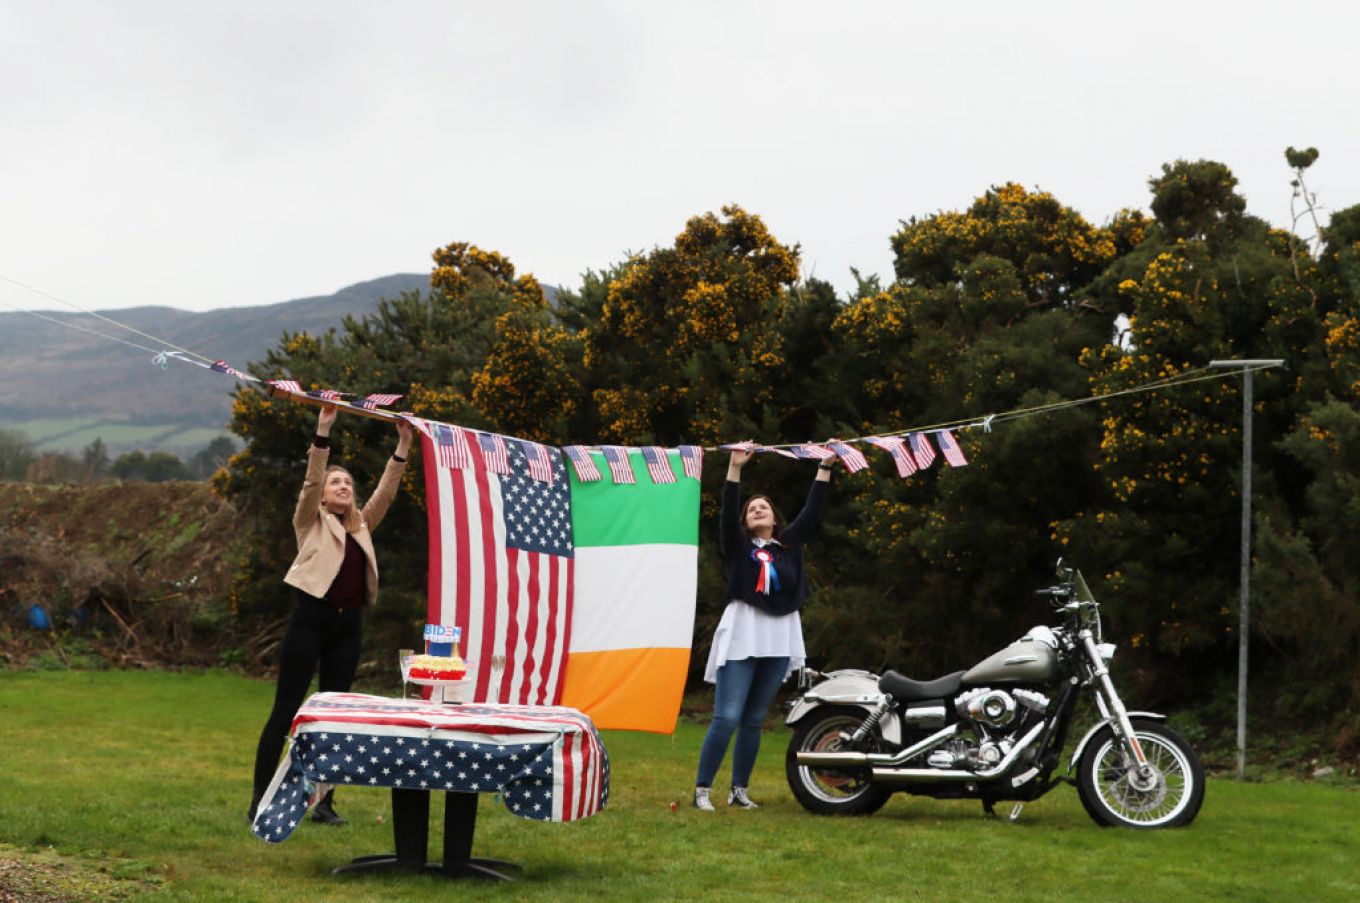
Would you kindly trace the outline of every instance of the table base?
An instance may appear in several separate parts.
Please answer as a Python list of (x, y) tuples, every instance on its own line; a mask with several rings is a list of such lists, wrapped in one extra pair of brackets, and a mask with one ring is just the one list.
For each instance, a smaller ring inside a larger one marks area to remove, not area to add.
[(359, 857), (331, 872), (336, 875), (355, 873), (384, 872), (396, 870), (421, 872), (451, 878), (471, 877), (505, 881), (514, 880), (503, 871), (520, 867), (507, 861), (470, 856), (475, 827), (478, 793), (446, 792), (445, 818), (442, 863), (431, 863), (426, 860), (429, 830), (430, 791), (392, 788), (393, 831), (396, 853)]

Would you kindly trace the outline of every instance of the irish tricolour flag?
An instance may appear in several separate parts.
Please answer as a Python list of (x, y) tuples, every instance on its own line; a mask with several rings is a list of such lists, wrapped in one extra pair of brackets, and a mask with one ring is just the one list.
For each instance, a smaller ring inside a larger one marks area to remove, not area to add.
[[(636, 481), (618, 485), (608, 478), (582, 484), (569, 467), (573, 533), (575, 547), (574, 600), (562, 703), (588, 713), (598, 727), (672, 733), (676, 724), (690, 656), (697, 587), (699, 481), (684, 477), (678, 452), (666, 453), (677, 480), (673, 483), (653, 483), (639, 449), (628, 455)], [(603, 456), (595, 455), (600, 473), (610, 473)]]

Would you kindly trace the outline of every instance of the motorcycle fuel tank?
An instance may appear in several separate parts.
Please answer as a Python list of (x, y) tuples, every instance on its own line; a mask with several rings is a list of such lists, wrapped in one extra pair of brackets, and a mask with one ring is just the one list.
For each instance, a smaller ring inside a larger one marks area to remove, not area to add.
[(1057, 657), (1053, 648), (1046, 643), (1030, 640), (1021, 640), (999, 651), (967, 671), (960, 680), (966, 685), (1049, 683), (1057, 677)]

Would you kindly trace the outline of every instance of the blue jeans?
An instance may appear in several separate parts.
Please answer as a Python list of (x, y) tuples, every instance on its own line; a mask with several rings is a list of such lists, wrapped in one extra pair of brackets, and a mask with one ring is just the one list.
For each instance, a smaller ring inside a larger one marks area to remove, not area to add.
[(701, 749), (696, 783), (697, 787), (710, 787), (725, 755), (732, 733), (736, 732), (732, 769), (732, 787), (747, 787), (760, 745), (762, 722), (785, 676), (789, 661), (788, 657), (754, 657), (735, 661), (728, 661), (718, 669), (716, 676), (714, 715)]

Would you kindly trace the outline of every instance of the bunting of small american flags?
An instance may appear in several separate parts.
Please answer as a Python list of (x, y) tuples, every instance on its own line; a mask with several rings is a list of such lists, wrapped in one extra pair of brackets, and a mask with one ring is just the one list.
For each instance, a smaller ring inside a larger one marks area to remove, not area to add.
[(390, 406), (403, 397), (401, 394), (369, 394), (359, 401), (359, 406), (364, 409), (373, 410), (380, 406), (385, 407)]
[(833, 440), (827, 443), (827, 447), (837, 455), (843, 463), (849, 473), (854, 473), (867, 467), (868, 463), (861, 451), (839, 440)]
[(677, 482), (668, 457), (666, 450), (657, 446), (644, 446), (641, 450), (644, 459), (650, 476), (654, 484), (672, 484)]
[(956, 467), (967, 466), (968, 462), (957, 440), (950, 430), (938, 430), (935, 436), (945, 459), (951, 466)]
[(578, 482), (594, 482), (602, 480), (602, 476), (590, 455), (584, 446), (576, 445), (569, 445), (563, 449), (573, 466)]
[(477, 437), (486, 465), (486, 471), (506, 475), (511, 473), (508, 450), (503, 437), (498, 435), (478, 432)]
[(919, 433), (911, 433), (908, 438), (912, 453), (920, 470), (928, 469), (933, 463), (935, 459), (935, 452), (926, 435)]
[(701, 479), (703, 457), (704, 451), (702, 447), (691, 445), (681, 445), (679, 449), (685, 476), (698, 480)]
[(870, 437), (863, 440), (870, 444), (889, 452), (895, 462), (899, 477), (905, 478), (917, 472), (917, 464), (906, 447), (906, 440), (901, 437)]
[(294, 394), (301, 395), (306, 394), (297, 381), (282, 379), (269, 380), (268, 384), (282, 391)]
[(554, 482), (553, 465), (549, 450), (543, 445), (527, 440), (519, 440), (527, 462), (530, 477), (541, 482), (545, 482), (550, 484)]
[(600, 446), (610, 469), (611, 475), (615, 484), (632, 484), (636, 482), (629, 459), (628, 448), (619, 446)]

